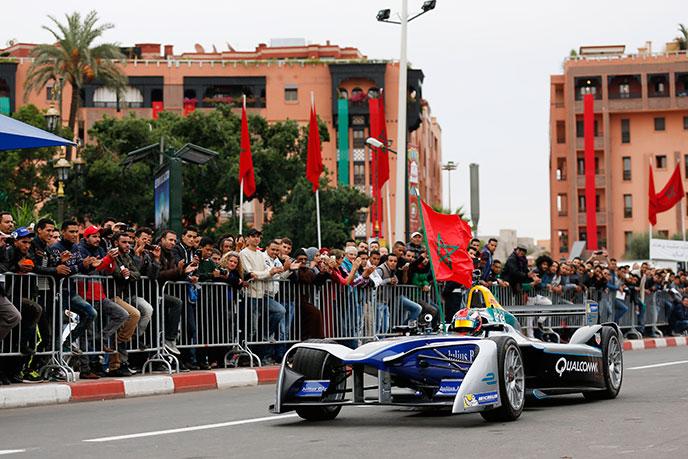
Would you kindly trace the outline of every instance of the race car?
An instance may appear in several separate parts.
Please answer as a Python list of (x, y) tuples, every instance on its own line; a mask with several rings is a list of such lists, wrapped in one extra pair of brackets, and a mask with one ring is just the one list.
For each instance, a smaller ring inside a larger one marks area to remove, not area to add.
[(623, 376), (623, 357), (622, 334), (614, 322), (580, 327), (566, 344), (542, 341), (522, 335), (516, 318), (502, 307), (487, 289), (475, 285), (469, 292), (468, 307), (459, 311), (445, 329), (434, 332), (429, 325), (431, 317), (426, 318), (428, 325), (397, 327), (398, 335), (366, 343), (354, 349), (327, 340), (313, 340), (293, 345), (284, 357), (276, 386), (276, 401), (270, 408), (273, 413), (283, 413), (295, 410), (300, 417), (309, 421), (331, 420), (337, 416), (343, 406), (361, 405), (410, 406), (450, 410), (455, 414), (479, 412), (485, 420), (499, 422), (516, 420), (521, 415), (527, 397), (541, 398), (560, 394), (581, 393), (589, 400), (616, 398), (621, 388)]

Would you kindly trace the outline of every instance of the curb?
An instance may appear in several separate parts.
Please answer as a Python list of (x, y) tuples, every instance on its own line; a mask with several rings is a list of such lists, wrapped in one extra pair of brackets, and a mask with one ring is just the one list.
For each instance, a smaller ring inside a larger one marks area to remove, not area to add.
[(168, 375), (145, 375), (126, 378), (105, 378), (95, 381), (81, 381), (70, 383), (47, 383), (28, 385), (21, 385), (0, 388), (0, 409), (75, 402), (113, 399), (217, 389), (275, 383), (279, 373), (279, 365), (269, 367), (228, 369)]
[(665, 338), (647, 338), (640, 340), (628, 340), (623, 342), (624, 351), (638, 350), (671, 347), (688, 346), (688, 337), (667, 337)]

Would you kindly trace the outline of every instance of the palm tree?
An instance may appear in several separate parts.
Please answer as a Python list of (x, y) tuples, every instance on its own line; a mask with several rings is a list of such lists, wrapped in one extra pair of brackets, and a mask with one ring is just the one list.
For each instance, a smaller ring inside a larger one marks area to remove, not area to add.
[(675, 39), (679, 46), (680, 51), (681, 50), (688, 50), (688, 28), (683, 24), (679, 24), (679, 28), (678, 29), (682, 36), (680, 36)]
[(98, 19), (96, 11), (90, 11), (83, 20), (79, 12), (65, 15), (67, 24), (62, 24), (52, 16), (48, 16), (57, 29), (46, 26), (42, 27), (51, 33), (57, 41), (55, 44), (42, 44), (34, 48), (31, 54), (34, 59), (28, 71), (24, 94), (25, 98), (33, 91), (41, 90), (49, 82), (62, 78), (71, 85), (72, 92), (70, 105), (68, 127), (73, 132), (76, 121), (76, 115), (81, 103), (80, 93), (85, 84), (96, 79), (104, 86), (120, 91), (127, 85), (127, 77), (113, 60), (125, 58), (117, 45), (109, 43), (94, 45), (94, 41), (115, 26), (109, 23), (97, 25)]

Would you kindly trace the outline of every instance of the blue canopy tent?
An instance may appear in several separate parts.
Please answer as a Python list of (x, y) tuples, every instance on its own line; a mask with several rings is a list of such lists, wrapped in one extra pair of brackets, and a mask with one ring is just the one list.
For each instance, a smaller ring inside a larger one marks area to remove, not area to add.
[(30, 125), (6, 116), (0, 114), (0, 151), (5, 150), (59, 146), (64, 146), (75, 145), (75, 143)]

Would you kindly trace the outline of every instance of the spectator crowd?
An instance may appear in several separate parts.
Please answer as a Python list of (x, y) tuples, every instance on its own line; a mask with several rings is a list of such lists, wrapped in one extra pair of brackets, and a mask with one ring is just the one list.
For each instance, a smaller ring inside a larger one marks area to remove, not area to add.
[[(216, 240), (201, 236), (196, 228), (188, 225), (180, 234), (164, 229), (156, 238), (152, 229), (105, 218), (98, 227), (68, 220), (58, 225), (45, 217), (29, 227), (16, 228), (10, 212), (0, 212), (0, 356), (0, 383), (39, 382), (50, 376), (39, 372), (47, 362), (45, 353), (56, 347), (71, 356), (70, 365), (85, 379), (136, 374), (139, 364), (128, 353), (135, 348), (144, 358), (148, 348), (157, 347), (156, 333), (165, 331), (159, 342), (168, 354), (178, 357), (183, 371), (221, 366), (223, 352), (178, 348), (182, 334), (184, 344), (198, 344), (199, 329), (209, 326), (198, 322), (198, 285), (225, 285), (228, 296), (241, 301), (238, 306), (239, 340), (263, 344), (251, 348), (265, 363), (280, 362), (287, 342), (335, 336), (346, 339), (343, 343), (355, 348), (365, 326), (376, 334), (389, 333), (395, 325), (429, 319), (434, 327), (440, 322), (436, 293), (440, 294), (446, 318), (465, 305), (466, 287), (448, 281), (442, 285), (441, 292), (434, 292), (430, 261), (420, 233), (413, 233), (408, 242), (396, 241), (389, 250), (376, 240), (364, 241), (346, 240), (341, 248), (295, 248), (288, 237), (263, 241), (261, 231), (252, 228), (244, 235), (226, 235)], [(619, 322), (630, 309), (638, 316), (637, 325), (641, 333), (652, 334), (657, 330), (642, 326), (648, 299), (658, 290), (667, 293), (659, 306), (666, 309), (673, 332), (681, 333), (688, 329), (688, 279), (685, 273), (653, 268), (648, 264), (621, 267), (602, 250), (585, 259), (555, 261), (545, 255), (532, 260), (523, 246), (517, 246), (505, 262), (493, 258), (498, 241), (490, 238), (483, 246), (474, 238), (467, 249), (474, 261), (476, 281), (517, 301), (540, 295), (554, 302), (576, 302), (585, 295), (599, 299), (604, 318)], [(161, 292), (160, 301), (134, 287), (144, 279), (164, 282), (185, 282), (187, 289)], [(338, 299), (316, 308), (313, 287), (336, 290)], [(72, 325), (65, 331), (56, 329), (55, 316), (65, 313)], [(154, 319), (160, 306), (159, 331)]]

